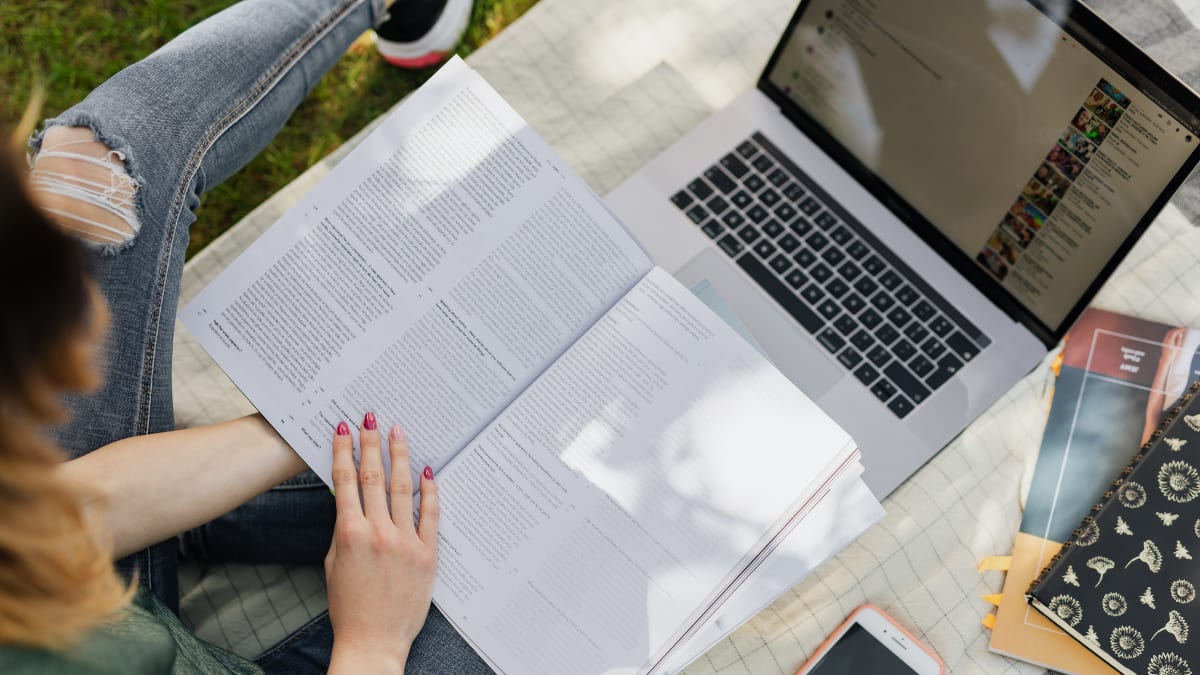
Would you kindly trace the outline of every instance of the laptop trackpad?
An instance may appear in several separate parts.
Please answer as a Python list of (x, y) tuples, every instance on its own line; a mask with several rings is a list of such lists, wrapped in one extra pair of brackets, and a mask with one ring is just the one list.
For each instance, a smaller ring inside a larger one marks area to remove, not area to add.
[(806, 331), (749, 280), (745, 278), (730, 259), (708, 248), (697, 255), (674, 275), (689, 287), (706, 278), (765, 349), (770, 360), (809, 397), (815, 400), (827, 391), (845, 375), (845, 371), (808, 335)]

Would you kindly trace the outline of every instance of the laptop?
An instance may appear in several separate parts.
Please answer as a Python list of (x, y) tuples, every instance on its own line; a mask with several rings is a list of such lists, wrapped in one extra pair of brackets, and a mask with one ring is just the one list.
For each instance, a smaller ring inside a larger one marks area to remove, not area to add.
[(854, 436), (861, 447), (866, 482), (880, 499), (886, 496), (1045, 358), (1200, 159), (1200, 98), (1082, 4), (1025, 0), (804, 0), (795, 13), (755, 87), (706, 120), (606, 196), (606, 202), (659, 263), (689, 285), (706, 279), (729, 302), (779, 368)]

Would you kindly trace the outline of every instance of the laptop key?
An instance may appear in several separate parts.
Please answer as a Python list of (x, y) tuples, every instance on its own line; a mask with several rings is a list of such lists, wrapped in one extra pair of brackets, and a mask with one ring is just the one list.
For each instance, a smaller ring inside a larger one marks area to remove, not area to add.
[(938, 336), (944, 338), (953, 330), (953, 325), (943, 316), (939, 316), (929, 324), (930, 329)]
[(947, 344), (952, 351), (956, 354), (964, 361), (969, 361), (977, 354), (978, 348), (964, 335), (961, 332), (957, 331), (945, 339)]
[(841, 276), (848, 281), (853, 282), (861, 273), (861, 269), (851, 261), (846, 261), (838, 270)]
[(798, 205), (800, 210), (806, 215), (811, 217), (816, 213), (821, 210), (821, 205), (815, 199), (810, 196), (806, 196)]
[(784, 232), (784, 228), (776, 219), (771, 219), (762, 225), (762, 231), (769, 237), (773, 239), (777, 237)]
[[(769, 208), (774, 206), (781, 201), (780, 194), (771, 189), (767, 189), (760, 194), (759, 197), (760, 201)], [(794, 216), (794, 209), (792, 213)]]
[(743, 186), (752, 192), (756, 193), (765, 186), (765, 182), (758, 174), (751, 174), (743, 179)]
[(872, 330), (881, 323), (883, 319), (881, 315), (877, 313), (874, 309), (869, 308), (859, 315), (859, 319), (860, 323), (869, 330)]
[(744, 190), (738, 190), (731, 198), (733, 203), (740, 208), (744, 209), (753, 202), (753, 197)]
[(775, 164), (769, 156), (765, 154), (760, 154), (751, 162), (752, 166), (760, 172), (765, 173), (775, 168)]
[(864, 363), (863, 365), (854, 371), (855, 376), (866, 386), (870, 387), (873, 382), (879, 377), (879, 371), (868, 363)]
[(771, 259), (769, 265), (777, 274), (784, 275), (792, 268), (792, 261), (785, 254), (780, 254)]
[(793, 182), (788, 184), (783, 190), (784, 195), (791, 201), (796, 202), (807, 193), (798, 183)]
[(734, 154), (730, 153), (723, 157), (720, 161), (721, 165), (735, 177), (741, 179), (750, 169)]
[(901, 329), (911, 321), (912, 317), (906, 310), (899, 306), (897, 306), (888, 313), (888, 319), (895, 325)]
[(754, 204), (746, 211), (746, 215), (755, 223), (761, 223), (766, 219), (769, 214), (764, 207), (759, 204)]
[(891, 360), (891, 354), (886, 348), (880, 345), (875, 347), (867, 353), (868, 360), (877, 367), (881, 368)]
[(852, 370), (863, 361), (863, 356), (852, 348), (846, 348), (840, 352), (837, 356), (838, 361), (848, 370)]
[(820, 231), (815, 231), (806, 238), (807, 243), (813, 250), (818, 252), (825, 247), (829, 243), (827, 238)]
[(695, 224), (699, 225), (707, 219), (709, 215), (706, 209), (701, 205), (697, 204), (689, 209), (686, 214)]
[(784, 170), (777, 168), (767, 174), (767, 180), (777, 187), (781, 186), (789, 180), (788, 174)]
[(873, 255), (862, 263), (864, 269), (873, 276), (878, 276), (886, 267), (885, 263), (876, 256)]
[(877, 309), (882, 312), (885, 312), (891, 308), (894, 303), (894, 299), (884, 291), (879, 291), (871, 300), (871, 304)]
[(840, 336), (835, 333), (833, 329), (827, 328), (818, 335), (817, 340), (829, 351), (835, 354), (845, 346), (845, 340)]
[(698, 178), (688, 184), (688, 188), (694, 195), (700, 199), (706, 199), (714, 193), (714, 190), (706, 183)]
[(836, 266), (845, 259), (845, 254), (839, 249), (832, 246), (825, 250), (822, 256), (826, 262), (832, 266)]
[(671, 197), (671, 201), (680, 209), (686, 209), (694, 200), (693, 196), (683, 189)]
[(790, 228), (799, 236), (804, 236), (812, 230), (812, 223), (803, 217), (799, 217), (790, 224)]
[(816, 306), (825, 296), (824, 291), (816, 284), (810, 284), (801, 292), (801, 296), (810, 304)]
[(856, 260), (861, 260), (870, 250), (862, 241), (857, 239), (845, 248), (849, 255)]
[(732, 233), (724, 236), (718, 241), (718, 245), (731, 257), (736, 256), (744, 250), (744, 246)]
[[(782, 237), (778, 239), (777, 243), (784, 252), (791, 254), (799, 247), (800, 243), (798, 239), (789, 232)], [(767, 228), (764, 225), (764, 230)]]
[(832, 272), (829, 268), (822, 264), (819, 263), (810, 269), (810, 275), (819, 283), (823, 284), (832, 276)]
[(877, 283), (872, 278), (864, 276), (855, 283), (854, 286), (857, 291), (864, 296), (869, 297), (874, 294), (879, 287)]
[(840, 245), (845, 246), (853, 237), (852, 233), (843, 225), (832, 230), (830, 237)]
[(739, 266), (762, 288), (810, 333), (814, 333), (826, 323), (814, 312), (794, 295), (792, 291), (774, 276), (771, 272), (752, 256), (747, 255), (738, 259)]
[(827, 320), (831, 320), (840, 313), (841, 309), (839, 304), (832, 299), (826, 299), (817, 307), (818, 313), (822, 315)]
[(953, 355), (947, 355), (938, 362), (937, 369), (925, 378), (926, 383), (933, 389), (937, 389), (961, 369), (962, 363)]
[(896, 297), (903, 305), (908, 306), (912, 305), (920, 299), (920, 295), (910, 286), (906, 285), (902, 288), (894, 293)]
[(730, 211), (720, 218), (728, 229), (736, 229), (745, 223), (745, 217), (740, 212), (734, 211)]
[(913, 313), (923, 322), (928, 322), (930, 318), (936, 315), (937, 311), (928, 301), (923, 299), (913, 307)]
[(946, 346), (935, 337), (929, 337), (921, 346), (922, 352), (932, 359), (938, 359), (946, 350)]
[(754, 245), (753, 249), (758, 256), (764, 260), (773, 256), (777, 251), (777, 249), (769, 239), (765, 239), (758, 240), (758, 243)]
[(842, 279), (834, 277), (825, 287), (827, 292), (834, 297), (839, 299), (851, 290), (849, 287)]
[(808, 281), (808, 277), (798, 269), (793, 269), (785, 275), (785, 280), (794, 290), (798, 290)]
[(858, 349), (863, 352), (869, 351), (874, 346), (875, 341), (871, 334), (865, 330), (860, 329), (850, 338), (850, 342)]
[(757, 152), (757, 148), (751, 141), (747, 140), (737, 146), (736, 151), (744, 158), (750, 159)]
[(823, 211), (814, 219), (815, 223), (823, 229), (828, 230), (839, 223), (837, 218), (828, 211)]
[(896, 387), (885, 379), (876, 383), (870, 390), (880, 401), (885, 403), (896, 394)]
[[(858, 323), (849, 314), (844, 314), (834, 322), (834, 326), (843, 336), (848, 336), (858, 328)], [(848, 368), (853, 368), (851, 364)]]
[(708, 208), (716, 215), (719, 215), (725, 212), (729, 207), (728, 202), (720, 196), (716, 196), (707, 203)]
[(793, 258), (797, 263), (803, 267), (808, 268), (817, 258), (816, 254), (811, 250), (807, 248), (802, 248), (794, 254)]
[(926, 386), (914, 376), (899, 362), (894, 362), (883, 369), (883, 374), (916, 404), (923, 402), (928, 396), (930, 392)]
[(787, 203), (782, 203), (775, 209), (775, 213), (778, 217), (786, 222), (797, 215), (796, 209), (791, 205)]
[(895, 328), (890, 325), (882, 325), (875, 332), (875, 337), (885, 345), (889, 345), (895, 342), (900, 337), (900, 333)]
[(851, 292), (847, 297), (843, 299), (843, 305), (851, 314), (856, 314), (866, 306), (866, 302), (859, 294)]
[(738, 235), (746, 244), (752, 244), (761, 237), (761, 233), (751, 225), (748, 225), (739, 230)]
[(901, 277), (893, 270), (889, 270), (878, 278), (883, 287), (891, 291), (895, 290), (902, 282)]
[(914, 408), (913, 404), (903, 395), (897, 395), (887, 403), (887, 407), (900, 419), (905, 418)]
[(916, 346), (904, 339), (902, 339), (892, 346), (893, 353), (901, 360), (906, 362), (912, 358), (917, 352)]
[(918, 322), (912, 322), (905, 328), (904, 333), (907, 338), (915, 344), (920, 344), (930, 335), (928, 329)]
[(920, 354), (908, 362), (909, 367), (918, 377), (923, 378), (929, 374), (935, 367), (933, 363)]
[(734, 191), (737, 187), (737, 183), (732, 180), (720, 167), (714, 165), (705, 170), (704, 177), (722, 192), (728, 194)]
[(701, 227), (702, 231), (711, 238), (715, 239), (719, 235), (724, 232), (724, 228), (718, 223), (716, 221), (710, 220)]

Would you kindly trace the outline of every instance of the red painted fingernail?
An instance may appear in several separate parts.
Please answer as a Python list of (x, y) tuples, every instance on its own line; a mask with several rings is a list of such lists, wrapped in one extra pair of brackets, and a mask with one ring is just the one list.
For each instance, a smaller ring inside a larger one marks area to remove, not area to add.
[(434, 476), (431, 467), (426, 466), (423, 471), (423, 475), (427, 480), (432, 480)]
[(336, 434), (340, 436), (345, 436), (350, 435), (350, 430), (348, 425), (344, 420), (337, 425)]
[(367, 430), (377, 430), (377, 420), (375, 414), (372, 412), (367, 412), (364, 417), (362, 427)]

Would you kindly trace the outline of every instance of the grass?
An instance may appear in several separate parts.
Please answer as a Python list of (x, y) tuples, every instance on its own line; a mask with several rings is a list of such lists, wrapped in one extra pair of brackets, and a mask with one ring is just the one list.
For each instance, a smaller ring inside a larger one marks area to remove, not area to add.
[[(45, 82), (47, 91), (42, 117), (52, 116), (72, 105), (118, 70), (152, 52), (188, 27), (234, 3), (230, 0), (159, 0), (76, 2), (53, 0), (0, 0), (0, 80), (7, 84), (0, 96), (0, 128), (7, 130), (16, 127), (38, 78)], [(243, 170), (205, 195), (190, 234), (189, 257), (231, 226), (261, 202), (334, 149), (430, 76), (435, 69), (404, 71), (385, 64), (364, 39), (356, 43), (318, 85), (271, 144)], [(538, 0), (475, 0), (471, 23), (457, 51), (464, 56), (477, 49), (535, 4)]]

